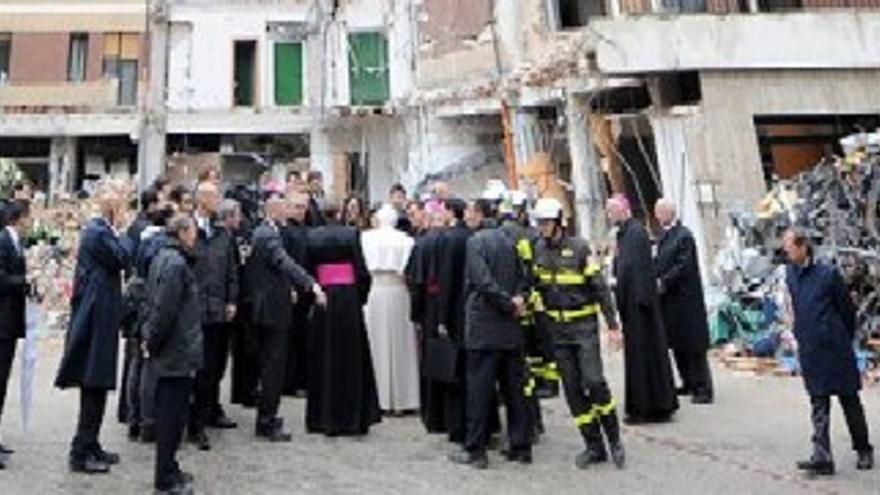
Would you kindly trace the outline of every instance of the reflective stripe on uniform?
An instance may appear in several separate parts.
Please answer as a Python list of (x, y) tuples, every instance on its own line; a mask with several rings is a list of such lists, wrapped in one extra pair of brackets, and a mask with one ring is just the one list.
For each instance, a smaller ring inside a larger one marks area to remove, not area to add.
[(572, 310), (550, 310), (546, 311), (547, 315), (557, 322), (569, 322), (580, 319), (599, 314), (601, 307), (599, 304), (591, 304), (580, 309)]
[(524, 387), (524, 395), (527, 397), (532, 397), (534, 393), (534, 391), (536, 387), (536, 382), (534, 378), (529, 378)]
[(553, 272), (542, 267), (536, 267), (535, 272), (542, 283), (561, 285), (582, 285), (586, 283), (587, 279), (583, 273), (579, 273), (572, 270), (564, 270), (557, 272)]
[(598, 404), (594, 405), (591, 412), (600, 416), (607, 416), (613, 413), (616, 406), (616, 402), (613, 397), (609, 402), (603, 405)]
[(587, 277), (597, 276), (601, 271), (601, 266), (596, 263), (592, 263), (587, 265), (584, 271), (584, 275)]
[(595, 412), (591, 411), (574, 417), (574, 422), (577, 427), (582, 427), (593, 423), (596, 419)]
[(523, 260), (529, 262), (533, 261), (533, 255), (532, 244), (527, 238), (523, 238), (517, 242), (516, 247), (519, 257)]

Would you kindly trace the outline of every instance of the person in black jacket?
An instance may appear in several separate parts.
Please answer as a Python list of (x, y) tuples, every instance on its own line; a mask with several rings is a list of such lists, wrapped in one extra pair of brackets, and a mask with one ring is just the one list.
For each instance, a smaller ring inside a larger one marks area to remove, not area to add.
[(528, 281), (525, 267), (519, 257), (513, 240), (497, 227), (494, 202), (484, 199), (478, 201), (479, 214), (482, 218), (482, 228), (467, 242), (466, 278), (467, 290), (465, 344), (467, 352), (467, 430), (464, 449), (449, 455), (452, 462), (484, 469), (488, 467), (486, 449), (489, 433), (489, 420), (493, 395), (498, 385), (506, 407), (509, 442), (508, 460), (528, 465), (532, 461), (531, 444), (532, 439), (524, 394), (525, 376), (523, 351), (525, 340), (519, 320), (526, 310), (525, 300)]
[(265, 207), (265, 220), (253, 233), (250, 273), (252, 312), (252, 318), (259, 340), (261, 368), (256, 435), (275, 442), (292, 440), (290, 434), (283, 431), (283, 420), (277, 417), (285, 376), (289, 330), (292, 317), (292, 293), (295, 287), (300, 294), (312, 291), (318, 304), (323, 305), (327, 301), (320, 286), (304, 269), (291, 258), (284, 248), (280, 230), (286, 218), (286, 207), (282, 195), (274, 194), (267, 199)]
[[(307, 380), (308, 372), (308, 360), (307, 337), (309, 326), (309, 316), (312, 300), (307, 294), (301, 294), (294, 303), (287, 362), (284, 391), (285, 395), (295, 396), (306, 391), (308, 384)], [(306, 221), (309, 205), (309, 197), (307, 193), (301, 192), (292, 192), (288, 197), (288, 218), (285, 226), (281, 229), (281, 233), (285, 249), (292, 259), (302, 266), (307, 266), (306, 256), (308, 245), (308, 235), (311, 228), (307, 226)]]
[(151, 265), (146, 289), (150, 297), (150, 312), (144, 327), (143, 353), (158, 377), (155, 397), (156, 407), (156, 455), (154, 484), (157, 492), (170, 494), (191, 493), (192, 476), (181, 471), (175, 459), (182, 435), (194, 374), (203, 366), (203, 335), (201, 327), (201, 308), (198, 286), (192, 267), (195, 261), (194, 250), (198, 234), (193, 219), (187, 216), (177, 216), (167, 226), (168, 240)]
[[(0, 379), (0, 419), (2, 417), (8, 381), (16, 350), (17, 340), (26, 336), (26, 301), (28, 290), (24, 238), (30, 222), (28, 204), (23, 201), (14, 201), (7, 208), (6, 213), (7, 225), (0, 230), (0, 316)], [(6, 456), (13, 452), (0, 443), (0, 470), (5, 468)]]
[(197, 211), (195, 219), (198, 227), (198, 238), (195, 250), (194, 272), (198, 283), (202, 312), (202, 328), (204, 332), (205, 367), (196, 374), (194, 392), (193, 410), (190, 416), (189, 440), (198, 445), (200, 450), (210, 450), (210, 442), (204, 430), (209, 426), (219, 428), (233, 428), (237, 426), (224, 412), (219, 401), (220, 383), (224, 374), (229, 353), (229, 324), (235, 316), (238, 293), (238, 278), (235, 251), (237, 247), (229, 231), (223, 226), (218, 217), (220, 194), (215, 182), (203, 181), (196, 188)]
[(675, 204), (668, 200), (660, 198), (655, 207), (655, 216), (664, 230), (658, 241), (655, 265), (660, 303), (669, 346), (673, 353), (683, 387), (678, 390), (679, 395), (692, 394), (692, 402), (696, 404), (709, 404), (713, 402), (713, 388), (707, 353), (709, 346), (709, 329), (696, 243), (691, 231), (678, 221)]

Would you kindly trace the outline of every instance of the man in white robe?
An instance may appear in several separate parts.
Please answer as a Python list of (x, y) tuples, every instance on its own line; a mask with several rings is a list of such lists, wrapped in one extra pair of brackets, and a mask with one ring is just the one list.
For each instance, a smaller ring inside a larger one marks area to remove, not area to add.
[(392, 205), (385, 204), (376, 214), (378, 228), (365, 232), (362, 236), (362, 247), (368, 268), (374, 278), (366, 309), (366, 321), (379, 395), (380, 408), (385, 412), (398, 413), (418, 410), (420, 406), (419, 395), (419, 374), (417, 337), (410, 319), (410, 298), (404, 276), (405, 269), (414, 245), (414, 239), (395, 228), (399, 215)]

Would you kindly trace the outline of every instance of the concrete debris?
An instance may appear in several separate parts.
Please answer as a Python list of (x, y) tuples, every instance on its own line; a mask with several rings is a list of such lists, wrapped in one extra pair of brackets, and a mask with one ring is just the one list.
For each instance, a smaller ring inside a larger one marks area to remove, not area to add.
[(841, 270), (858, 307), (857, 352), (860, 368), (872, 383), (879, 377), (877, 351), (880, 347), (880, 274), (878, 197), (880, 193), (880, 134), (859, 134), (840, 140), (846, 157), (823, 160), (813, 168), (790, 179), (778, 182), (754, 210), (741, 209), (731, 212), (725, 243), (715, 259), (714, 274), (717, 285), (709, 299), (712, 303), (712, 335), (714, 343), (724, 345), (723, 352), (726, 356), (755, 356), (780, 359), (780, 366), (791, 372), (797, 372), (796, 345), (791, 333), (791, 323), (786, 306), (786, 290), (784, 282), (784, 258), (781, 252), (781, 237), (789, 227), (803, 228), (813, 240), (816, 258), (837, 265)]

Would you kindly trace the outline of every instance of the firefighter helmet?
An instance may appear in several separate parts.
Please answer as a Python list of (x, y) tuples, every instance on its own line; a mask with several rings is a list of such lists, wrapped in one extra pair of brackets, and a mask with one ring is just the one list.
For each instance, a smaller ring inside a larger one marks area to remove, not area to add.
[(563, 214), (563, 206), (560, 201), (554, 198), (543, 198), (538, 200), (533, 211), (533, 216), (536, 221), (549, 220), (554, 220), (561, 221)]

